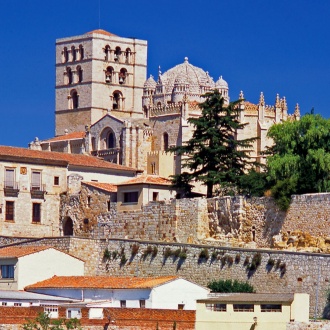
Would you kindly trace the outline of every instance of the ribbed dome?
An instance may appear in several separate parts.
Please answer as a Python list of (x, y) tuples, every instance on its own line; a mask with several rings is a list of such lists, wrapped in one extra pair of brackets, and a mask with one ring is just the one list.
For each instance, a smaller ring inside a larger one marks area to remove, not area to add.
[(216, 88), (227, 88), (228, 90), (228, 84), (222, 77), (221, 75), (218, 80), (215, 85), (216, 85)]
[(155, 88), (157, 84), (152, 75), (150, 75), (150, 77), (146, 80), (144, 84), (144, 88), (148, 88), (153, 89)]
[(184, 63), (178, 65), (170, 69), (160, 76), (160, 82), (164, 87), (163, 91), (166, 93), (171, 93), (173, 89), (174, 84), (181, 83), (189, 84), (190, 88), (190, 93), (197, 94), (201, 94), (201, 87), (214, 88), (215, 85), (213, 79), (202, 69), (192, 65), (188, 61), (187, 56), (184, 60)]

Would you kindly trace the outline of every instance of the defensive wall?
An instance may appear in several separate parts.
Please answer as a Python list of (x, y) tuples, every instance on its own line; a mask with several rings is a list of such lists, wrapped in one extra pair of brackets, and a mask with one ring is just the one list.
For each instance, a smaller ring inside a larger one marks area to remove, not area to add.
[[(182, 277), (205, 286), (210, 280), (227, 279), (236, 279), (242, 281), (247, 281), (254, 286), (257, 292), (281, 293), (292, 292), (305, 292), (310, 294), (310, 316), (321, 316), (325, 307), (330, 278), (330, 255), (324, 254), (258, 249), (250, 249), (177, 243), (153, 242), (119, 239), (90, 239), (75, 237), (44, 238), (36, 239), (0, 237), (0, 243), (7, 244), (47, 245), (52, 246), (85, 260), (85, 275), (133, 276), (153, 276), (174, 275)], [(251, 270), (251, 264), (254, 258), (259, 258), (260, 265)], [(201, 253), (205, 254), (207, 248), (208, 258), (202, 258)], [(104, 258), (106, 249), (108, 249), (108, 257)]]

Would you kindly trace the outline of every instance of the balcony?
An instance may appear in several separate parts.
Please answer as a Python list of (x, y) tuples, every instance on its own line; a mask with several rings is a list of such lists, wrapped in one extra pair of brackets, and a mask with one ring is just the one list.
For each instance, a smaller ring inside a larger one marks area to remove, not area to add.
[(110, 156), (115, 156), (119, 153), (120, 149), (118, 148), (110, 148), (108, 149), (98, 150), (92, 151), (92, 155), (95, 156), (101, 157)]
[(17, 182), (11, 181), (5, 181), (4, 184), (4, 195), (7, 197), (18, 197), (19, 190), (19, 186)]
[(44, 196), (46, 192), (45, 185), (32, 185), (30, 188), (31, 198), (42, 199), (44, 199)]

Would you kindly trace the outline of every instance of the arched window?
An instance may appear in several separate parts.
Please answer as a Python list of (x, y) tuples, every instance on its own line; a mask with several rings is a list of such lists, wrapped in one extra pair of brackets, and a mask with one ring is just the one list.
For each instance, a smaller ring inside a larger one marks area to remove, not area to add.
[(125, 84), (127, 81), (127, 70), (124, 68), (123, 67), (120, 71), (119, 76), (119, 84)]
[(69, 100), (69, 109), (77, 109), (79, 106), (79, 96), (76, 90), (72, 90), (70, 93)]
[(111, 149), (116, 147), (116, 138), (114, 133), (112, 129), (108, 127), (107, 127), (101, 132), (100, 137), (100, 143), (99, 145), (101, 149)]
[(78, 83), (81, 83), (83, 80), (83, 69), (82, 71), (81, 66), (77, 66), (76, 71), (77, 69), (77, 73)]
[(105, 72), (105, 81), (106, 83), (110, 83), (114, 82), (114, 71), (113, 67), (107, 67), (106, 71)]
[(163, 150), (166, 151), (168, 150), (169, 144), (168, 133), (165, 132), (163, 135)]
[(110, 61), (111, 49), (109, 45), (107, 45), (104, 50), (105, 54), (105, 61)]
[(76, 51), (75, 46), (72, 46), (71, 49), (71, 54), (72, 62), (76, 61)]
[(125, 63), (127, 63), (127, 64), (131, 62), (131, 49), (129, 48), (127, 48), (125, 52)]
[(67, 47), (64, 47), (63, 51), (62, 52), (62, 62), (65, 63), (68, 61), (68, 52)]
[(73, 76), (72, 71), (70, 67), (67, 67), (66, 70), (67, 80), (67, 84), (72, 84), (73, 80)]
[(63, 235), (66, 236), (73, 236), (73, 222), (71, 218), (70, 217), (66, 217), (63, 222)]
[(115, 110), (122, 110), (123, 108), (123, 97), (121, 92), (119, 91), (115, 91), (112, 96), (112, 109)]
[(80, 60), (83, 60), (84, 58), (84, 49), (82, 45), (79, 45), (79, 48)]
[(115, 54), (114, 59), (116, 61), (120, 61), (121, 53), (122, 55), (121, 49), (120, 47), (116, 47), (114, 54)]
[(115, 148), (115, 136), (113, 132), (109, 132), (107, 140), (107, 146), (110, 150), (110, 148)]

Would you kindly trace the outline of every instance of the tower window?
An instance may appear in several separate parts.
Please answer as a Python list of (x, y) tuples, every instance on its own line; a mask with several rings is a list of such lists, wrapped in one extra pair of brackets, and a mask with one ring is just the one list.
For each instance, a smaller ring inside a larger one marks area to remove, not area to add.
[(105, 79), (106, 83), (112, 83), (113, 81), (114, 75), (114, 71), (113, 67), (107, 67), (105, 74)]
[(69, 100), (69, 109), (77, 109), (79, 106), (79, 98), (78, 94), (76, 90), (72, 90), (70, 93)]
[(123, 105), (123, 97), (121, 93), (122, 92), (116, 91), (113, 93), (112, 100), (112, 105), (114, 110), (120, 110), (124, 108)]
[(80, 84), (83, 80), (83, 69), (82, 71), (81, 66), (77, 66), (77, 75), (78, 81)]
[(68, 61), (68, 52), (67, 47), (64, 47), (63, 51), (62, 52), (62, 62), (65, 63)]
[(119, 84), (125, 84), (127, 79), (127, 70), (124, 68), (123, 67), (120, 71), (119, 76)]
[(129, 48), (127, 48), (125, 52), (125, 63), (129, 64), (131, 61), (131, 49)]
[(79, 48), (80, 60), (83, 60), (84, 58), (84, 49), (82, 45), (79, 45)]
[(71, 54), (72, 62), (76, 61), (76, 50), (74, 46), (72, 46), (71, 49)]
[(122, 55), (121, 49), (120, 47), (116, 47), (115, 51), (114, 55), (115, 53), (114, 60), (116, 61), (120, 61), (121, 53)]
[(169, 141), (168, 137), (168, 133), (165, 132), (163, 135), (163, 150), (166, 151), (168, 150), (169, 144), (168, 139)]
[(110, 61), (110, 59), (111, 51), (110, 46), (107, 45), (104, 50), (105, 54), (105, 61)]

